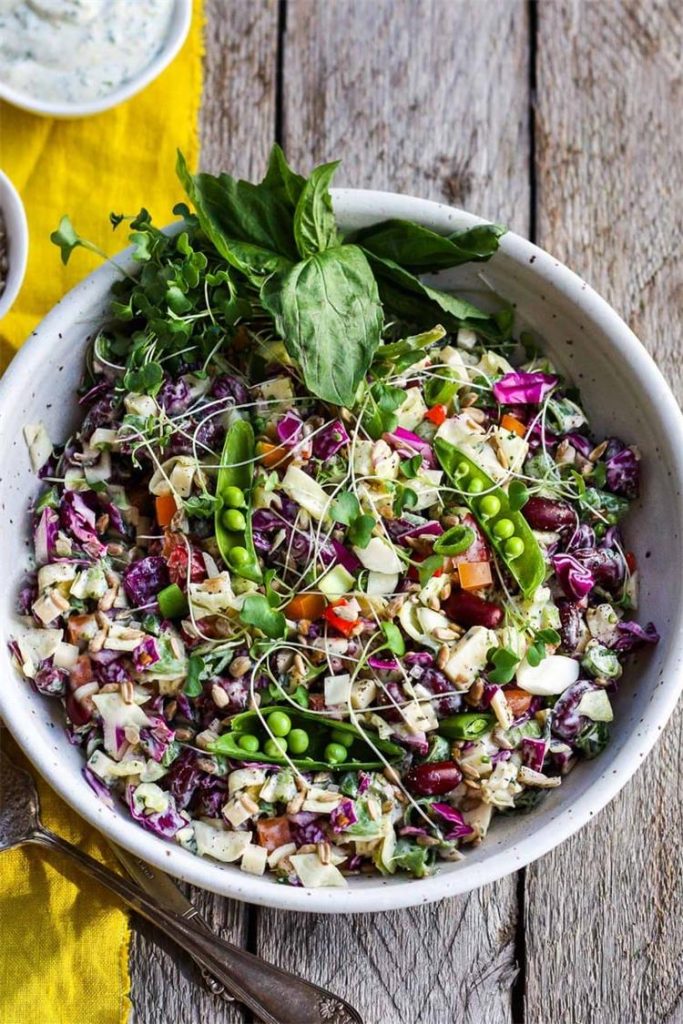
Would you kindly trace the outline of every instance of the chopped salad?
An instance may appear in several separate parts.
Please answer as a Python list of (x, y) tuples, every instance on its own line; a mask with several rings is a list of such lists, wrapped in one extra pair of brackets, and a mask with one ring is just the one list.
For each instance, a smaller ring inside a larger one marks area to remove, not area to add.
[[(37, 691), (62, 703), (69, 739), (83, 750), (85, 778), (104, 801), (122, 800), (138, 825), (191, 851), (294, 886), (345, 886), (350, 875), (405, 872), (420, 879), (485, 839), (494, 814), (528, 813), (583, 758), (595, 757), (608, 742), (613, 698), (629, 652), (658, 640), (655, 626), (636, 624), (638, 565), (619, 528), (639, 487), (639, 450), (615, 437), (594, 437), (579, 396), (529, 334), (515, 334), (512, 312), (498, 300), (492, 313), (424, 281), (424, 274), (493, 256), (504, 229), (488, 224), (444, 238), (416, 224), (394, 219), (343, 237), (335, 222), (328, 188), (336, 164), (316, 169), (307, 181), (291, 170), (276, 146), (263, 183), (191, 174), (179, 156), (178, 172), (195, 211), (181, 204), (173, 230), (158, 231), (146, 210), (130, 221), (131, 256), (113, 287), (109, 315), (90, 344), (80, 397), (81, 427), (57, 447), (39, 422), (24, 429), (42, 489), (32, 508), (34, 565), (19, 593), (21, 624), (12, 647), (17, 664)], [(94, 248), (65, 217), (53, 237), (66, 261), (76, 247)]]

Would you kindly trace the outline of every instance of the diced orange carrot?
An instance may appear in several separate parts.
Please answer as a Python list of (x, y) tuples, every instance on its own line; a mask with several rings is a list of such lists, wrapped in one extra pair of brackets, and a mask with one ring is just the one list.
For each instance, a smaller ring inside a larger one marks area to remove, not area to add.
[(283, 446), (270, 444), (269, 442), (259, 442), (257, 446), (257, 453), (259, 460), (268, 468), (274, 468), (280, 466), (286, 466), (289, 461), (289, 450)]
[(155, 502), (157, 524), (163, 528), (169, 526), (177, 510), (175, 499), (172, 494), (157, 496)]
[(528, 711), (530, 705), (532, 700), (532, 695), (519, 688), (511, 687), (502, 689), (513, 716), (517, 718)]
[(492, 584), (492, 577), (490, 563), (486, 561), (479, 562), (463, 563), (458, 566), (458, 571), (461, 587), (465, 590), (473, 590), (488, 586)]
[(305, 619), (310, 621), (314, 621), (322, 616), (325, 610), (327, 602), (323, 595), (312, 593), (305, 593), (297, 596), (291, 600), (285, 609), (285, 614), (288, 619), (297, 620)]
[(256, 823), (259, 846), (265, 846), (269, 853), (281, 846), (290, 843), (292, 840), (289, 819), (285, 816), (263, 819)]
[(524, 424), (515, 417), (509, 414), (504, 414), (501, 419), (500, 426), (504, 429), (523, 437), (526, 433), (526, 428)]

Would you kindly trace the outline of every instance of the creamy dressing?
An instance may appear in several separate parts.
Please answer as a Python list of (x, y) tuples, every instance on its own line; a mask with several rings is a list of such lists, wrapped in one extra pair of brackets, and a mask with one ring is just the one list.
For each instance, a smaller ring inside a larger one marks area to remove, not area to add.
[(0, 80), (17, 90), (38, 99), (58, 102), (80, 103), (104, 97), (135, 76), (153, 60), (160, 50), (167, 34), (175, 0), (0, 0)]

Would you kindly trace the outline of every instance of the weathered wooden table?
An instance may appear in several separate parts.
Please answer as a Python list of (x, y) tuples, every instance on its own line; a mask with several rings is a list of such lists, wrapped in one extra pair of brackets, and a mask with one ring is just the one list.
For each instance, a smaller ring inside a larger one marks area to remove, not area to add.
[[(336, 184), (401, 191), (459, 205), (505, 224), (540, 243), (587, 278), (628, 320), (683, 398), (680, 334), (683, 297), (683, 8), (680, 0), (545, 0), (530, 5), (522, 0), (283, 0), (207, 0), (205, 93), (202, 120), (203, 165), (212, 172), (225, 168), (249, 178), (262, 174), (271, 142), (278, 138), (295, 166), (307, 171), (315, 163), (343, 157)], [(194, 890), (192, 896), (221, 934), (348, 997), (370, 1024), (492, 1024), (524, 1021), (533, 1024), (674, 1024), (683, 1020), (683, 801), (683, 716), (679, 713), (637, 777), (594, 824), (531, 867), (477, 892), (421, 909), (372, 916), (316, 917), (257, 909)], [(233, 1024), (247, 1020), (242, 1010), (207, 995), (195, 977), (141, 925), (134, 938), (131, 960), (135, 1024)]]

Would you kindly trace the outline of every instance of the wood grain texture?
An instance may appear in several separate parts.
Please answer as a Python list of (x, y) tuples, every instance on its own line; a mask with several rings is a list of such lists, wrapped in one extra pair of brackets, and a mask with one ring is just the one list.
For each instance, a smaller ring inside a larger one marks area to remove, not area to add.
[[(285, 150), (295, 166), (304, 170), (323, 160), (344, 157), (338, 183), (400, 191), (458, 203), (512, 222), (525, 233), (529, 221), (528, 39), (524, 4), (347, 0), (342, 3), (289, 0), (284, 45), (282, 112)], [(257, 948), (262, 955), (307, 976), (352, 1001), (369, 1024), (443, 1024), (456, 1020), (465, 1024), (495, 1024), (512, 1020), (511, 991), (515, 976), (516, 882), (511, 878), (464, 897), (408, 911), (344, 918), (257, 911)], [(473, 67), (486, 67), (486, 74), (472, 75)]]
[[(568, 262), (616, 307), (651, 351), (681, 400), (683, 396), (683, 370), (680, 357), (681, 301), (683, 297), (683, 133), (683, 12), (680, 3), (602, 1), (598, 3), (544, 3), (539, 6), (537, 101), (538, 243)], [(683, 862), (679, 840), (683, 829), (683, 715), (680, 709), (639, 774), (593, 824), (527, 871), (525, 904), (527, 1021), (531, 1024), (559, 1021), (580, 1024), (672, 1024), (683, 1021)]]
[(336, 184), (403, 192), (460, 205), (491, 218), (498, 218), (523, 233), (528, 230), (529, 188), (528, 26), (526, 4), (501, 0), (353, 0), (327, 3), (316, 0), (289, 0), (284, 57), (283, 136), (290, 159), (305, 169), (326, 160), (343, 158)]
[[(275, 0), (206, 0), (204, 91), (201, 119), (202, 167), (215, 173), (228, 167), (236, 174), (251, 178), (262, 175), (275, 129), (275, 91), (277, 60), (277, 8)], [(131, 991), (134, 1024), (236, 1024), (247, 1019), (239, 1004), (227, 1003), (207, 992), (195, 967), (169, 943), (160, 942), (160, 933), (146, 924), (135, 922), (130, 955)], [(239, 945), (247, 946), (249, 907), (188, 886), (184, 888), (207, 921), (219, 935)]]
[(202, 168), (212, 174), (228, 169), (232, 174), (254, 181), (263, 174), (276, 129), (276, 94), (278, 38), (278, 5), (276, 0), (205, 0), (205, 31), (204, 100), (200, 119)]

